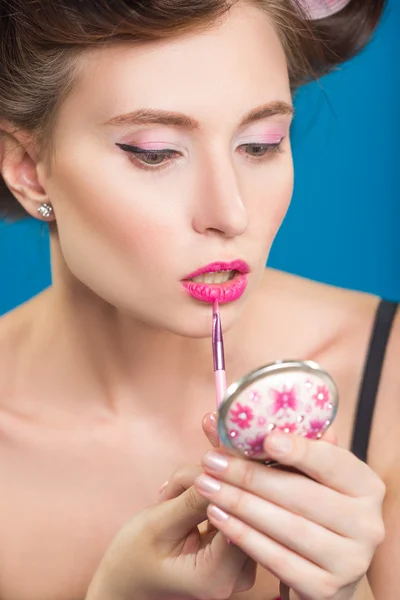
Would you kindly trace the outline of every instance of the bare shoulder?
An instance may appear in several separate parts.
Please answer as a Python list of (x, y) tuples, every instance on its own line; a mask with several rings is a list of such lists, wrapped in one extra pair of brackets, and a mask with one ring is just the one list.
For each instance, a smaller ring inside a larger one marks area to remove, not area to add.
[(262, 288), (265, 292), (265, 296), (270, 298), (270, 302), (274, 304), (274, 311), (278, 310), (294, 327), (306, 330), (309, 337), (314, 335), (323, 341), (331, 339), (339, 343), (344, 343), (348, 340), (359, 340), (362, 347), (369, 335), (379, 300), (375, 295), (345, 289), (314, 281), (295, 275), (267, 268)]

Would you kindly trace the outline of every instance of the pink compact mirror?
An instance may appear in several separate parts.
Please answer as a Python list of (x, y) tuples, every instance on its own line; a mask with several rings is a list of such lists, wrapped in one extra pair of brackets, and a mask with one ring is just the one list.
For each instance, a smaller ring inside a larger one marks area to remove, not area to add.
[(311, 361), (279, 361), (253, 371), (229, 387), (218, 410), (218, 429), (221, 442), (229, 449), (250, 459), (269, 463), (262, 445), (267, 435), (276, 429), (289, 433), (313, 439), (319, 439), (334, 421), (338, 407), (338, 393), (336, 385), (328, 373)]

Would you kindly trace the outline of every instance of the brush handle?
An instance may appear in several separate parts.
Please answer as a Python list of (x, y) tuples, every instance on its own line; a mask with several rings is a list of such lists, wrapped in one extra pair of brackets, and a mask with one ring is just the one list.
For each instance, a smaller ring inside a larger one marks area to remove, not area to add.
[(225, 395), (226, 391), (226, 372), (223, 370), (216, 370), (214, 373), (215, 377), (216, 399), (217, 405), (217, 409), (220, 406)]

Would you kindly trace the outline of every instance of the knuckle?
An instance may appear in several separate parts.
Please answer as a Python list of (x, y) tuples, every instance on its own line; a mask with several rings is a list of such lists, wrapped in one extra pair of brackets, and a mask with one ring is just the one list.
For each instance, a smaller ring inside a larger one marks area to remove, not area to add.
[(200, 466), (186, 465), (176, 469), (169, 480), (165, 490), (165, 496), (169, 498), (177, 497), (183, 493), (187, 490), (193, 485), (196, 478), (202, 471)]
[(299, 550), (305, 539), (306, 540), (310, 540), (310, 544), (314, 545), (319, 544), (319, 537), (320, 539), (319, 531), (312, 526), (310, 528), (310, 523), (305, 518), (294, 515), (292, 513), (288, 512), (284, 518), (283, 527), (286, 532), (288, 542), (295, 543), (296, 539), (299, 543)]
[(321, 578), (318, 588), (319, 588), (318, 600), (333, 600), (336, 598), (341, 587), (338, 582), (336, 578), (331, 575), (327, 574), (326, 576)]
[(249, 526), (244, 523), (236, 518), (232, 518), (230, 521), (230, 528), (229, 537), (237, 546), (241, 547), (244, 543), (249, 534), (250, 530)]
[(312, 478), (317, 478), (323, 469), (324, 480), (330, 480), (334, 481), (337, 477), (337, 460), (335, 454), (337, 447), (328, 442), (312, 440), (298, 437), (295, 441), (295, 447), (291, 464), (302, 473), (307, 466), (307, 471)]
[(325, 480), (332, 481), (336, 480), (338, 474), (337, 459), (336, 454), (337, 448), (329, 443), (325, 442), (323, 446), (323, 450), (324, 454), (323, 456), (324, 462), (323, 461), (324, 476)]
[(371, 559), (372, 557), (368, 555), (365, 549), (359, 548), (355, 548), (353, 552), (348, 555), (346, 563), (346, 571), (344, 579), (343, 585), (347, 584), (351, 581), (356, 581), (362, 578), (366, 573), (370, 565)]
[(281, 550), (277, 548), (268, 558), (268, 568), (271, 572), (276, 574), (281, 573), (286, 571), (287, 565), (287, 555), (284, 549)]
[(377, 498), (380, 503), (382, 503), (386, 495), (387, 489), (385, 484), (377, 475), (375, 479), (374, 490), (374, 494)]
[(195, 514), (199, 512), (204, 510), (204, 506), (206, 501), (196, 492), (195, 488), (191, 487), (186, 491), (185, 498), (185, 503), (188, 509)]
[(230, 501), (228, 501), (228, 512), (237, 516), (240, 517), (248, 513), (248, 498), (247, 494), (240, 489), (232, 488), (231, 497)]
[(253, 486), (256, 474), (257, 467), (260, 467), (253, 461), (241, 460), (240, 468), (242, 469), (240, 480), (240, 486), (245, 489), (251, 489)]
[(385, 538), (386, 531), (385, 530), (385, 526), (382, 516), (380, 518), (369, 524), (367, 532), (367, 538), (371, 544), (375, 547), (379, 546), (383, 542)]
[(186, 484), (187, 481), (194, 480), (201, 471), (201, 467), (199, 466), (187, 465), (183, 465), (175, 470), (170, 479), (170, 483), (177, 484)]
[(293, 456), (293, 462), (294, 466), (301, 467), (301, 465), (305, 464), (309, 462), (312, 455), (314, 444), (316, 442), (305, 437), (300, 437), (294, 436), (293, 441), (294, 445)]
[(365, 501), (361, 511), (360, 509), (354, 518), (358, 520), (359, 525), (358, 528), (360, 538), (375, 548), (381, 543), (382, 543), (385, 537), (385, 524), (381, 510), (376, 507), (375, 502), (371, 502), (371, 498)]

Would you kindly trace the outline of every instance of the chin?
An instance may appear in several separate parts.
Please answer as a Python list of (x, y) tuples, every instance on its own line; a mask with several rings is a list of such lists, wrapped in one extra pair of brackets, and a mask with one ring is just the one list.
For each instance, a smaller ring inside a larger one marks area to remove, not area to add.
[[(202, 303), (189, 298), (184, 307), (174, 311), (169, 322), (165, 322), (165, 312), (163, 316), (163, 323), (158, 323), (162, 328), (176, 335), (183, 337), (195, 339), (202, 339), (211, 338), (212, 334), (213, 314), (213, 304)], [(246, 303), (246, 298), (242, 297), (239, 301), (223, 304), (219, 306), (223, 331), (226, 332), (232, 328), (238, 320), (243, 310)]]

